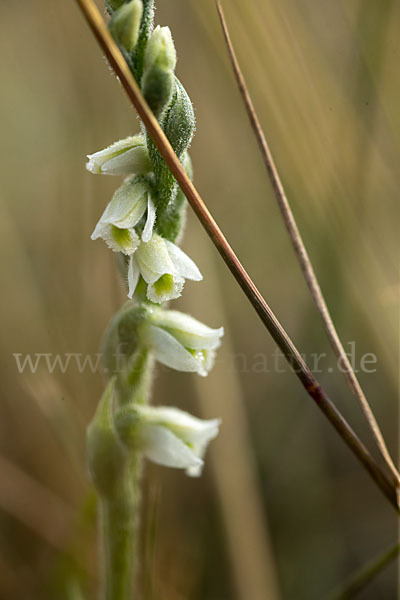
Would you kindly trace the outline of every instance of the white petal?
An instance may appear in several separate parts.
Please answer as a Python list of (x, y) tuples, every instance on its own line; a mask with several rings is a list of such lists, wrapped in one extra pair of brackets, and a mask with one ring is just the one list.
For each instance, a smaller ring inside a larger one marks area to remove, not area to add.
[(101, 168), (101, 174), (112, 175), (146, 174), (152, 169), (147, 150), (144, 146), (136, 146), (121, 154), (110, 159), (103, 164)]
[(197, 266), (178, 246), (167, 240), (165, 240), (169, 254), (175, 267), (178, 274), (183, 277), (191, 280), (198, 281), (202, 280), (202, 276)]
[(176, 274), (175, 268), (169, 255), (164, 239), (157, 235), (153, 235), (149, 242), (141, 244), (137, 254), (137, 259), (140, 267), (141, 273), (147, 283), (152, 284), (162, 275), (167, 273)]
[(142, 242), (149, 242), (152, 236), (156, 216), (156, 212), (154, 204), (151, 198), (150, 193), (148, 193), (147, 216), (146, 223), (142, 233)]
[(223, 328), (214, 329), (210, 328), (192, 317), (183, 313), (176, 311), (171, 311), (155, 310), (152, 314), (151, 319), (155, 325), (165, 328), (168, 331), (180, 342), (186, 347), (196, 350), (211, 350), (217, 348), (220, 344), (220, 339), (223, 335)]
[(146, 199), (147, 188), (145, 184), (130, 181), (126, 181), (118, 188), (113, 197), (107, 206), (100, 220), (105, 223), (109, 223), (121, 228), (130, 228), (137, 224), (145, 212), (147, 204)]
[(215, 348), (210, 350), (203, 350), (204, 369), (208, 372), (213, 368), (215, 360), (216, 354)]
[(202, 463), (201, 465), (197, 466), (191, 466), (186, 469), (186, 474), (191, 477), (200, 477), (202, 473), (203, 465)]
[[(147, 154), (144, 144), (144, 138), (141, 134), (125, 138), (114, 143), (104, 149), (87, 156), (89, 160), (85, 167), (91, 172), (97, 174), (103, 173), (117, 175), (122, 174), (139, 172), (134, 170), (127, 170), (125, 154), (129, 154), (132, 150), (138, 148), (140, 153), (135, 155), (135, 161), (133, 161), (133, 155), (130, 153), (130, 158), (132, 161), (132, 168), (136, 167), (146, 168), (146, 160), (143, 156), (143, 148)], [(123, 171), (118, 171), (118, 160), (122, 161)], [(110, 168), (109, 163), (115, 159), (117, 160), (113, 164), (113, 168)], [(133, 164), (139, 160), (137, 165)]]
[(187, 469), (202, 466), (203, 461), (194, 454), (190, 448), (170, 431), (162, 426), (152, 425), (143, 425), (141, 435), (142, 450), (147, 458), (158, 464), (171, 467)]
[(178, 274), (170, 255), (166, 241), (159, 235), (153, 234), (149, 242), (142, 242), (139, 248), (136, 256), (142, 276), (148, 285), (147, 292), (147, 296), (152, 302), (159, 303), (178, 298), (181, 294), (184, 284), (184, 278)]
[(158, 361), (171, 368), (182, 371), (189, 372), (196, 372), (202, 375), (203, 369), (202, 363), (187, 350), (171, 335), (165, 331), (159, 328), (146, 323), (141, 332), (143, 342), (151, 349), (155, 357)]
[[(155, 407), (146, 405), (134, 405), (134, 412), (138, 415), (141, 426), (141, 431), (146, 433), (141, 438), (142, 448), (148, 457), (164, 465), (185, 468), (188, 474), (192, 476), (200, 475), (203, 464), (203, 457), (209, 442), (217, 436), (220, 423), (220, 419), (205, 420), (199, 419), (180, 409), (164, 406)], [(185, 464), (186, 458), (190, 458), (190, 464)], [(193, 455), (198, 460), (193, 462)], [(166, 435), (161, 430), (170, 434)], [(190, 449), (190, 455), (186, 452)]]
[(186, 443), (191, 445), (202, 444), (207, 444), (218, 435), (219, 426), (222, 420), (218, 419), (212, 419), (208, 420), (200, 419), (187, 412), (174, 407), (164, 406), (159, 406), (139, 405), (136, 408), (137, 412), (148, 422), (166, 427), (173, 431), (176, 435)]
[(136, 260), (135, 256), (132, 254), (130, 257), (128, 268), (128, 285), (129, 289), (128, 292), (128, 298), (132, 298), (136, 288), (139, 279), (140, 273), (139, 267)]
[(96, 225), (95, 229), (91, 235), (91, 240), (95, 240), (101, 237), (102, 239), (103, 235), (107, 235), (107, 232), (110, 226), (104, 223), (100, 219)]

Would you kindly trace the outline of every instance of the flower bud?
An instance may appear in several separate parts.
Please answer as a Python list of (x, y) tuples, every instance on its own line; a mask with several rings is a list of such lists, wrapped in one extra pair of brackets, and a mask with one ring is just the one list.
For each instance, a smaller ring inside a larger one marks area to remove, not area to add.
[(92, 234), (91, 239), (95, 240), (101, 237), (112, 250), (116, 252), (121, 252), (126, 255), (132, 254), (139, 246), (140, 240), (134, 228), (144, 215), (148, 206), (148, 197), (149, 193), (147, 184), (140, 180), (133, 179), (125, 182), (115, 193), (96, 226)]
[(143, 10), (143, 5), (142, 0), (131, 0), (131, 1), (121, 6), (114, 13), (109, 24), (109, 29), (111, 34), (115, 41), (129, 53), (133, 51), (137, 43), (138, 39), (140, 26)]
[(119, 175), (140, 174), (147, 174), (151, 169), (151, 165), (143, 135), (135, 135), (116, 142), (104, 149), (93, 154), (86, 156), (89, 160), (86, 165), (87, 170), (95, 174)]
[(176, 63), (176, 52), (169, 27), (161, 27), (157, 26), (147, 44), (144, 62), (144, 70), (142, 82), (142, 91), (145, 98), (151, 109), (156, 116), (160, 117), (163, 111), (168, 105), (171, 99), (174, 89), (174, 71)]
[(186, 279), (190, 279), (194, 281), (199, 281), (203, 278), (196, 265), (179, 247), (158, 235), (154, 233), (148, 242), (142, 242), (136, 252), (130, 258), (128, 273), (129, 292), (127, 297), (132, 297), (139, 279), (140, 274), (147, 284), (147, 298), (153, 302), (159, 303), (174, 299), (180, 296)]
[(124, 407), (115, 414), (115, 425), (122, 442), (130, 448), (141, 451), (150, 460), (158, 464), (170, 467), (185, 469), (187, 474), (191, 476), (200, 476), (204, 463), (203, 458), (209, 442), (217, 436), (220, 423), (220, 419), (201, 420), (179, 409), (170, 407), (154, 407), (136, 404)]
[(177, 311), (164, 310), (154, 308), (140, 326), (139, 336), (142, 341), (152, 352), (158, 361), (173, 369), (189, 372), (196, 372), (200, 375), (206, 376), (213, 366), (216, 350), (220, 344), (220, 340), (223, 335), (223, 328), (215, 329), (210, 328), (190, 316)]

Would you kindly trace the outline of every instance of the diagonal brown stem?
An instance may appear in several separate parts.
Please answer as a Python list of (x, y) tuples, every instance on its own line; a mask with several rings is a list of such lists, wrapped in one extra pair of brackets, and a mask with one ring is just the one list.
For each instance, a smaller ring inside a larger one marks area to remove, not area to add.
[(392, 460), (377, 421), (357, 378), (339, 337), (323, 295), (313, 267), (287, 198), (263, 130), (260, 123), (237, 59), (230, 37), (220, 0), (215, 0), (227, 48), (240, 93), (244, 103), (251, 125), (256, 137), (274, 194), (298, 261), (312, 297), (322, 318), (329, 340), (337, 358), (342, 366), (341, 370), (353, 394), (358, 401), (377, 446), (391, 474), (395, 485), (400, 486), (400, 476)]
[(91, 29), (155, 144), (181, 188), (206, 231), (238, 283), (298, 377), (309, 395), (316, 403), (370, 475), (385, 496), (398, 511), (399, 509), (396, 487), (388, 478), (338, 410), (330, 400), (313, 375), (297, 349), (236, 256), (225, 237), (213, 218), (193, 184), (190, 180), (156, 119), (149, 108), (124, 58), (109, 33), (100, 13), (92, 0), (76, 0)]

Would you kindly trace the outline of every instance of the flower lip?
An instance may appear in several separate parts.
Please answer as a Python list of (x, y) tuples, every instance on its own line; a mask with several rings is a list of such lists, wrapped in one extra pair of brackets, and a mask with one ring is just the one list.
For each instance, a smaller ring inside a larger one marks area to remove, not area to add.
[(121, 252), (126, 255), (129, 256), (133, 254), (139, 246), (140, 242), (139, 238), (133, 228), (129, 229), (122, 229), (110, 224), (99, 222), (96, 227), (91, 236), (92, 241), (101, 238), (102, 238), (110, 249), (115, 252)]

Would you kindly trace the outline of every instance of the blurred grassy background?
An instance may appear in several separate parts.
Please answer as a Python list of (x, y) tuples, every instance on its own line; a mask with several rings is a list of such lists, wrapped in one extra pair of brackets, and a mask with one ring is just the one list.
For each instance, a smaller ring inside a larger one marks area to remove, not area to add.
[[(105, 324), (125, 298), (106, 245), (90, 242), (90, 233), (119, 180), (92, 176), (84, 170), (85, 155), (138, 130), (135, 114), (101, 55), (74, 2), (23, 1), (3, 3), (0, 23), (1, 201), (0, 241), (2, 272), (0, 357), (2, 389), (0, 454), (0, 599), (77, 599), (82, 585), (87, 598), (95, 598), (96, 564), (94, 510), (84, 466), (84, 431), (103, 388), (101, 374), (70, 368), (50, 374), (43, 363), (36, 373), (19, 374), (13, 353), (96, 354)], [(299, 386), (293, 374), (274, 369), (274, 345), (189, 210), (184, 249), (196, 260), (206, 280), (200, 287), (188, 283), (178, 306), (214, 326), (224, 325), (228, 334), (215, 368), (206, 381), (160, 368), (155, 387), (155, 402), (177, 405), (207, 417), (223, 415), (224, 423), (201, 480), (190, 480), (178, 471), (148, 467), (146, 479), (142, 595), (145, 600), (216, 599), (318, 599), (397, 536), (394, 512)], [(232, 0), (224, 3), (233, 41), (294, 210), (344, 343), (355, 341), (357, 365), (364, 352), (377, 355), (377, 372), (358, 374), (394, 455), (397, 448), (399, 258), (398, 254), (400, 117), (399, 41), (400, 3), (393, 1)], [(159, 0), (156, 21), (172, 29), (179, 57), (177, 72), (195, 104), (198, 130), (191, 150), (197, 187), (248, 270), (306, 357), (326, 351), (319, 378), (362, 437), (370, 442), (363, 420), (340, 374), (290, 248), (230, 70), (213, 1)], [(396, 598), (396, 568), (394, 564), (359, 597), (365, 599)]]

